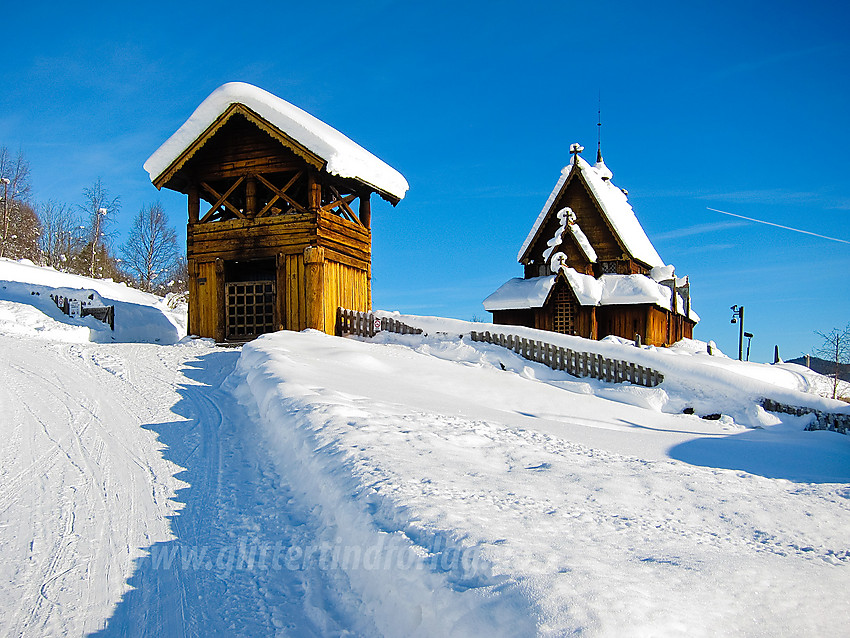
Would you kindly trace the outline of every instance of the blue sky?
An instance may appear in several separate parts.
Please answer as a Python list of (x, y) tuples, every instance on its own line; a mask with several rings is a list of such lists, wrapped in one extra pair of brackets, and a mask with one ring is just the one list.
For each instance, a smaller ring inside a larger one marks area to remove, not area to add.
[(0, 39), (0, 145), (23, 150), (31, 164), (34, 198), (76, 203), (97, 177), (124, 202), (118, 225), (126, 226), (142, 205), (161, 199), (176, 226), (185, 233), (185, 197), (154, 189), (141, 165), (215, 87), (232, 79), (254, 83), (321, 118), (403, 172), (412, 188), (397, 208), (376, 204), (373, 216), (373, 294), (376, 308), (463, 318), (489, 318), (480, 301), (510, 277), (522, 275), (515, 254), (567, 161), (570, 142), (582, 142), (591, 160), (596, 146), (598, 101), (601, 94), (603, 153), (617, 185), (628, 189), (631, 203), (663, 259), (691, 278), (695, 309), (703, 318), (694, 336), (714, 340), (729, 355), (737, 354), (737, 328), (729, 324), (731, 304), (745, 305), (746, 329), (754, 334), (752, 359), (772, 361), (774, 343), (788, 359), (817, 345), (815, 332), (850, 322), (850, 245), (720, 215), (710, 207), (850, 241), (850, 126), (850, 66), (849, 9), (835, 2), (594, 3), (485, 2), (229, 3), (58, 3), (52, 12), (43, 4), (11, 3), (2, 12), (4, 38)]

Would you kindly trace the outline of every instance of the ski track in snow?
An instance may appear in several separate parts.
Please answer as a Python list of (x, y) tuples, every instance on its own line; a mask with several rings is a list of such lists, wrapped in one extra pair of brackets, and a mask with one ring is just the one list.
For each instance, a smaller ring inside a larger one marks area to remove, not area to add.
[[(751, 436), (752, 450), (767, 450), (773, 435), (634, 406), (619, 388), (602, 388), (595, 397), (577, 381), (543, 383), (530, 377), (452, 358), (458, 345), (375, 344), (308, 333), (277, 333), (241, 349), (221, 349), (202, 342), (178, 346), (71, 344), (0, 336), (0, 433), (4, 442), (0, 454), (0, 636), (189, 636), (684, 635), (840, 635), (850, 622), (845, 599), (850, 561), (847, 527), (850, 493), (846, 484), (804, 482), (670, 460), (672, 451), (696, 442)], [(847, 439), (832, 433), (783, 432), (775, 441), (811, 441), (810, 458), (835, 452), (825, 477), (846, 466)], [(470, 567), (456, 557), (473, 557)]]
[[(316, 569), (271, 569), (274, 548), (311, 544), (314, 532), (308, 510), (299, 511), (264, 451), (251, 444), (251, 425), (230, 396), (216, 388), (235, 365), (239, 350), (133, 344), (65, 344), (0, 337), (4, 355), (0, 363), (0, 408), (4, 441), (0, 471), (0, 551), (4, 557), (0, 575), (0, 636), (100, 635), (133, 636), (284, 635), (301, 636), (356, 635), (351, 626), (370, 634), (369, 620), (355, 618), (332, 575)], [(269, 551), (264, 562), (258, 553), (261, 545)]]

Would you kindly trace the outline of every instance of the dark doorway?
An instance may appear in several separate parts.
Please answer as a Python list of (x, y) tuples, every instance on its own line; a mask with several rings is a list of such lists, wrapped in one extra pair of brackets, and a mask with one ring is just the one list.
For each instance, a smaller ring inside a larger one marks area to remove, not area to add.
[(226, 312), (227, 340), (240, 340), (249, 339), (275, 330), (275, 303), (276, 299), (275, 280), (275, 259), (239, 260), (225, 262)]

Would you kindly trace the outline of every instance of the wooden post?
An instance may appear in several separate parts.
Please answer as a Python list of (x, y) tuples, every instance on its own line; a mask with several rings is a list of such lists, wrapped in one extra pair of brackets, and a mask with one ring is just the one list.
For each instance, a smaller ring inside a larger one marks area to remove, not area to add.
[(227, 315), (226, 310), (225, 280), (224, 269), (224, 261), (220, 258), (216, 258), (215, 262), (216, 294), (216, 311), (215, 315), (217, 318), (215, 332), (215, 340), (220, 343), (225, 341), (226, 337), (226, 319)]
[(195, 335), (199, 334), (197, 323), (198, 319), (198, 312), (197, 308), (198, 300), (198, 286), (197, 282), (198, 274), (196, 261), (192, 258), (187, 259), (187, 267), (189, 275), (188, 288), (189, 299), (188, 308), (187, 326), (189, 335)]
[(277, 330), (283, 330), (290, 328), (287, 324), (287, 310), (286, 305), (288, 278), (286, 271), (286, 255), (283, 253), (276, 253), (276, 283), (275, 324)]
[(304, 250), (306, 297), (307, 328), (311, 328), (325, 332), (324, 309), (324, 247), (307, 246)]
[(199, 220), (200, 200), (198, 186), (193, 184), (190, 188), (188, 194), (188, 216), (189, 224), (197, 224)]
[(255, 217), (257, 211), (256, 204), (257, 182), (254, 176), (252, 175), (246, 179), (245, 204), (245, 214), (250, 219)]
[(321, 183), (319, 182), (317, 172), (311, 168), (308, 173), (308, 209), (312, 211), (317, 211), (321, 206), (321, 202), (322, 194)]
[(359, 218), (364, 227), (371, 228), (371, 204), (370, 199), (371, 195), (371, 191), (364, 191), (359, 196)]

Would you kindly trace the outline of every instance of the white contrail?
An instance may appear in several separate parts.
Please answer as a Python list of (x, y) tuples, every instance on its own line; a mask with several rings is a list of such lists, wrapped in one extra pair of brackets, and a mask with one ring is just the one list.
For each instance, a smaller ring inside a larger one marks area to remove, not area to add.
[(850, 241), (842, 239), (831, 237), (800, 229), (790, 227), (767, 221), (752, 218), (712, 208), (708, 207), (706, 208), (712, 211), (750, 221), (764, 224), (780, 228), (810, 235), (846, 244), (850, 244)]

